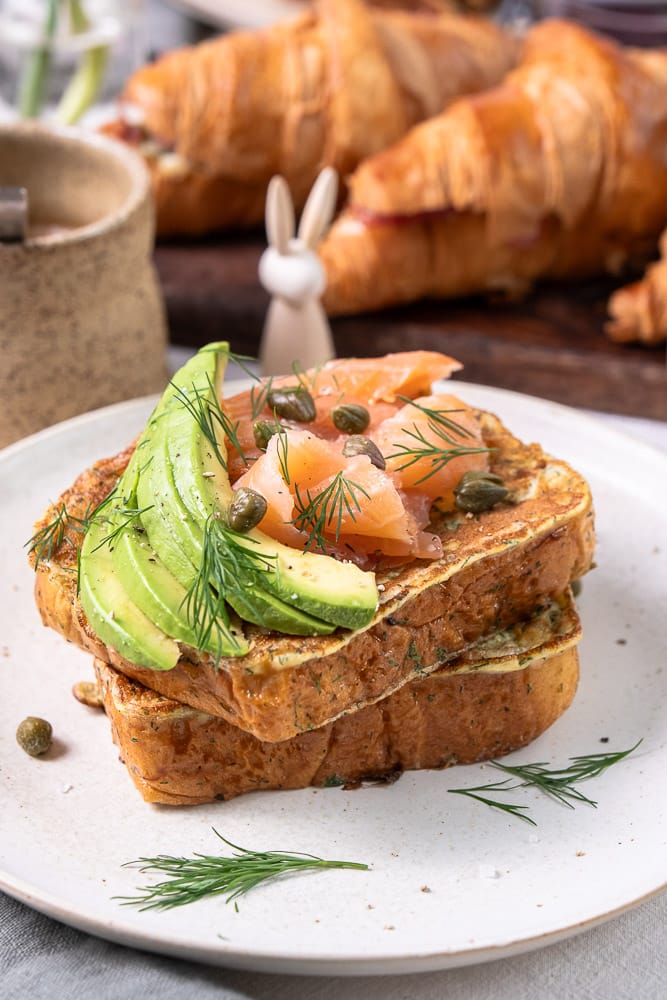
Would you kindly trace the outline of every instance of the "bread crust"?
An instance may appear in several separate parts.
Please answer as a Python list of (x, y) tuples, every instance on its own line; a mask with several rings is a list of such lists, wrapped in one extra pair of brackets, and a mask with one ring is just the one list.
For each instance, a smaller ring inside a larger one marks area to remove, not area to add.
[[(291, 637), (249, 629), (250, 654), (215, 662), (184, 646), (181, 659), (171, 671), (155, 671), (132, 664), (98, 639), (86, 620), (76, 593), (76, 564), (81, 535), (71, 530), (50, 560), (39, 563), (34, 591), (43, 622), (133, 679), (173, 699), (222, 718), (266, 741), (276, 742), (323, 725), (350, 711), (385, 697), (416, 676), (435, 671), (489, 633), (529, 617), (536, 607), (590, 569), (594, 545), (594, 519), (589, 485), (571, 467), (546, 455), (538, 445), (523, 445), (492, 414), (480, 413), (483, 437), (492, 450), (491, 464), (512, 490), (514, 501), (474, 517), (446, 512), (433, 526), (443, 537), (444, 557), (434, 563), (417, 562), (379, 578), (382, 604), (368, 629), (319, 637)], [(129, 456), (129, 451), (88, 469), (45, 515), (40, 524), (48, 523), (57, 507), (64, 504), (70, 514), (79, 516), (112, 489)]]
[(543, 643), (544, 624), (533, 627), (538, 645), (509, 654), (492, 656), (494, 672), (484, 672), (484, 647), (465, 654), (437, 673), (411, 681), (388, 697), (327, 725), (278, 743), (263, 742), (228, 722), (160, 696), (96, 658), (95, 667), (114, 741), (131, 777), (146, 801), (174, 805), (190, 805), (232, 798), (251, 791), (360, 783), (367, 780), (393, 779), (405, 770), (441, 768), (498, 757), (527, 745), (558, 719), (574, 698), (579, 674), (576, 644), (580, 636), (580, 624), (572, 606), (566, 604), (559, 626)]
[(667, 115), (664, 94), (667, 77), (667, 51), (630, 49), (566, 21), (546, 20), (532, 27), (523, 37), (519, 64), (497, 87), (460, 99), (439, 114), (414, 127), (397, 143), (364, 161), (348, 179), (349, 206), (333, 226), (319, 250), (328, 275), (324, 303), (330, 315), (366, 311), (428, 297), (447, 298), (486, 292), (520, 296), (541, 279), (583, 278), (606, 273), (617, 274), (647, 261), (667, 220)]
[(611, 296), (608, 305), (610, 316), (604, 330), (613, 341), (628, 342), (636, 341), (650, 345), (657, 344), (667, 339), (667, 229), (664, 229), (660, 241), (661, 258), (647, 268), (642, 279), (619, 289)]
[[(141, 132), (114, 122), (107, 130), (140, 147), (159, 145), (148, 156), (156, 197), (158, 233), (195, 234), (238, 223), (257, 224), (263, 220), (266, 188), (272, 175), (280, 173), (287, 181), (297, 208), (301, 208), (322, 166), (334, 166), (343, 180), (362, 159), (396, 141), (410, 126), (435, 114), (460, 94), (480, 91), (498, 81), (514, 62), (516, 46), (512, 35), (487, 19), (447, 14), (424, 16), (412, 12), (373, 10), (359, 0), (322, 0), (299, 18), (256, 31), (235, 31), (198, 45), (173, 51), (134, 73), (127, 82), (122, 99), (142, 112), (144, 125)], [(163, 163), (160, 149), (168, 154)]]

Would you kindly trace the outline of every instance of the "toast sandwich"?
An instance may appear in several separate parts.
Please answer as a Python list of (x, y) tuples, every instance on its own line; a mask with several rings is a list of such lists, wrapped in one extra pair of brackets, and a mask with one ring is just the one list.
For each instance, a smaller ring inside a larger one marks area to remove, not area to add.
[(134, 783), (146, 801), (172, 805), (189, 805), (226, 800), (251, 791), (339, 785), (354, 786), (365, 781), (394, 780), (405, 770), (436, 769), (498, 757), (532, 742), (566, 710), (575, 694), (579, 674), (577, 644), (582, 630), (569, 592), (536, 610), (531, 619), (481, 640), (436, 672), (409, 682), (388, 697), (330, 723), (278, 743), (266, 743), (224, 720), (165, 697), (128, 678), (100, 659), (93, 661), (114, 743)]
[[(172, 658), (159, 668), (147, 664), (114, 639), (124, 618), (124, 605), (100, 615), (93, 554), (109, 548), (108, 559), (117, 557), (123, 530), (144, 546), (151, 515), (162, 515), (162, 494), (158, 491), (152, 504), (135, 504), (131, 529), (110, 519), (107, 535), (91, 544), (90, 511), (112, 500), (146, 449), (141, 442), (85, 471), (47, 512), (37, 526), (35, 539), (44, 538), (49, 527), (65, 512), (63, 531), (48, 549), (33, 547), (32, 558), (36, 565), (36, 600), (44, 623), (95, 656), (101, 673), (116, 680), (105, 685), (121, 691), (124, 677), (147, 688), (160, 706), (159, 696), (215, 718), (268, 744), (280, 743), (337, 722), (432, 674), (441, 677), (477, 649), (481, 640), (530, 620), (537, 607), (547, 606), (590, 568), (595, 544), (591, 493), (585, 480), (568, 464), (545, 454), (539, 445), (521, 443), (489, 412), (469, 411), (480, 447), (469, 449), (467, 460), (487, 463), (482, 475), (504, 483), (505, 497), (477, 514), (452, 505), (430, 505), (427, 536), (439, 552), (438, 558), (378, 559), (372, 571), (327, 554), (320, 557), (348, 582), (340, 587), (334, 574), (329, 619), (348, 613), (361, 623), (351, 626), (330, 623), (307, 635), (308, 623), (320, 621), (310, 613), (295, 620), (296, 635), (231, 613), (228, 639), (245, 644), (231, 653), (172, 638), (162, 644)], [(241, 595), (244, 609), (256, 593), (273, 608), (286, 604), (266, 563), (265, 572), (256, 571)], [(384, 395), (421, 397), (429, 390), (434, 358), (428, 358), (421, 377)], [(344, 588), (352, 580), (365, 588), (372, 579), (375, 597), (355, 604)], [(353, 361), (334, 362), (337, 385), (357, 370)], [(355, 477), (373, 469), (366, 456), (361, 464), (354, 459)], [(367, 567), (378, 554), (366, 552), (357, 556)], [(164, 414), (159, 408), (152, 422), (164, 428)], [(356, 533), (361, 529), (362, 513), (351, 519)], [(90, 565), (88, 582), (76, 568)], [(404, 405), (383, 398), (378, 407)], [(137, 583), (132, 573), (127, 577), (130, 590)], [(252, 531), (247, 544), (263, 538)], [(405, 490), (414, 500), (420, 488)], [(290, 441), (308, 443), (296, 433)], [(363, 481), (370, 492), (374, 478)], [(238, 794), (222, 787), (220, 795)], [(356, 399), (364, 394), (357, 383)], [(122, 690), (141, 691), (137, 685)]]

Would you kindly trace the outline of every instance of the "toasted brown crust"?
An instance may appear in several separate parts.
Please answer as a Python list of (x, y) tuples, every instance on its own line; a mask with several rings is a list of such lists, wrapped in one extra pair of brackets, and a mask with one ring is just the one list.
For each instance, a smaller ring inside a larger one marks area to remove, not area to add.
[[(397, 140), (410, 126), (434, 114), (463, 93), (478, 92), (497, 82), (515, 61), (515, 43), (512, 35), (487, 19), (443, 14), (426, 17), (403, 11), (371, 11), (359, 0), (325, 0), (299, 18), (258, 31), (229, 32), (199, 45), (170, 52), (130, 76), (122, 98), (142, 111), (147, 134), (164, 148), (176, 150), (180, 162), (176, 171), (166, 169), (160, 159), (147, 158), (154, 187), (159, 234), (200, 233), (224, 226), (259, 223), (263, 220), (267, 183), (275, 173), (284, 176), (299, 210), (322, 166), (335, 166), (342, 180), (363, 158)], [(135, 144), (133, 129), (116, 122), (105, 130)]]
[[(419, 674), (436, 670), (485, 635), (530, 616), (536, 606), (563, 590), (590, 568), (594, 544), (592, 501), (586, 482), (565, 463), (548, 458), (537, 445), (522, 445), (491, 414), (481, 414), (484, 438), (493, 450), (492, 465), (512, 488), (516, 501), (478, 516), (454, 518), (456, 530), (451, 530), (453, 514), (445, 515), (437, 527), (443, 536), (445, 555), (435, 563), (415, 563), (382, 581), (382, 603), (374, 622), (365, 630), (305, 639), (251, 631), (251, 651), (246, 657), (224, 659), (217, 664), (186, 647), (178, 664), (171, 671), (154, 671), (129, 662), (100, 641), (89, 626), (76, 595), (76, 549), (81, 537), (73, 531), (50, 561), (39, 564), (36, 582), (36, 598), (44, 623), (131, 677), (165, 696), (223, 718), (263, 740), (276, 742), (330, 722), (342, 714), (385, 697)], [(113, 487), (129, 452), (88, 469), (59, 500), (71, 514), (83, 514), (93, 492), (96, 499)], [(40, 524), (54, 516), (51, 507)]]
[(480, 672), (479, 656), (464, 657), (437, 673), (411, 681), (386, 699), (349, 714), (328, 725), (277, 743), (262, 742), (228, 722), (165, 698), (124, 676), (97, 658), (94, 662), (113, 736), (130, 776), (146, 801), (169, 804), (194, 804), (231, 798), (250, 791), (354, 783), (396, 776), (405, 770), (442, 767), (494, 758), (527, 745), (558, 719), (573, 700), (578, 680), (577, 642), (580, 632), (577, 616), (569, 610), (569, 629), (528, 653), (529, 665), (515, 669), (524, 660), (507, 656), (504, 671), (502, 659), (496, 672)]

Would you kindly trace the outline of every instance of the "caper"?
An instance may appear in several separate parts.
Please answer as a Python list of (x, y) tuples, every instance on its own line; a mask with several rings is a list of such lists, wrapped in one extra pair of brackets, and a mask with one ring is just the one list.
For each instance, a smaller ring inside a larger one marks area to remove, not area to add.
[(16, 740), (23, 750), (31, 756), (39, 756), (43, 754), (50, 748), (52, 741), (52, 727), (50, 723), (42, 718), (29, 716), (20, 723), (16, 732)]
[(359, 434), (367, 428), (370, 422), (370, 415), (368, 410), (362, 405), (353, 403), (343, 403), (333, 408), (331, 415), (334, 426), (343, 433), (352, 434)]
[(273, 435), (279, 431), (280, 427), (275, 421), (261, 419), (254, 422), (253, 427), (253, 434), (256, 446), (262, 450), (266, 450), (269, 441)]
[(74, 684), (72, 688), (72, 693), (79, 702), (93, 708), (99, 708), (103, 706), (103, 697), (100, 685), (96, 683), (87, 681), (81, 681)]
[(382, 470), (386, 469), (386, 463), (384, 457), (376, 444), (369, 438), (359, 434), (353, 434), (346, 440), (342, 450), (342, 454), (347, 457), (352, 457), (358, 455), (366, 455), (370, 460), (373, 465)]
[(308, 423), (314, 421), (317, 415), (314, 399), (308, 390), (303, 386), (292, 387), (272, 390), (267, 393), (267, 404), (280, 417), (302, 423)]
[(480, 513), (490, 509), (497, 503), (507, 499), (509, 492), (501, 477), (494, 473), (471, 470), (463, 475), (454, 490), (455, 504), (459, 509), (472, 513)]
[(267, 509), (267, 501), (261, 494), (249, 488), (241, 487), (235, 493), (234, 499), (230, 502), (228, 510), (228, 524), (233, 530), (243, 533), (251, 530), (263, 519)]

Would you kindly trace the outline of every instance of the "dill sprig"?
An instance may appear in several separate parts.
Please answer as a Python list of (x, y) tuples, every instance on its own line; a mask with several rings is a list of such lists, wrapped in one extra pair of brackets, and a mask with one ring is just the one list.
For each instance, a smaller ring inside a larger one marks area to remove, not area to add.
[(313, 368), (311, 378), (308, 377), (308, 371), (304, 369), (301, 363), (297, 361), (292, 361), (292, 371), (300, 385), (309, 390), (314, 391), (316, 383), (323, 366), (322, 362)]
[(289, 485), (291, 483), (288, 460), (289, 442), (287, 434), (284, 428), (278, 423), (277, 416), (275, 420), (278, 428), (276, 432), (276, 452), (282, 477), (285, 483)]
[(597, 808), (597, 802), (581, 792), (577, 786), (579, 782), (597, 777), (611, 766), (622, 760), (634, 751), (642, 743), (641, 739), (631, 747), (622, 751), (574, 756), (567, 767), (551, 769), (543, 762), (521, 765), (507, 765), (494, 760), (489, 765), (511, 776), (500, 781), (464, 789), (448, 789), (451, 793), (464, 795), (517, 817), (533, 825), (538, 825), (524, 812), (529, 807), (515, 805), (479, 794), (485, 792), (493, 794), (504, 793), (523, 787), (534, 787), (569, 808), (574, 808), (575, 803), (584, 803)]
[(257, 386), (253, 386), (250, 390), (251, 413), (253, 421), (267, 408), (268, 397), (272, 387), (272, 376), (267, 381), (259, 383)]
[[(524, 812), (530, 807), (524, 805), (520, 805), (503, 802), (502, 800), (493, 799), (479, 793), (486, 792), (495, 793), (508, 791), (512, 788), (520, 787), (519, 784), (508, 785), (508, 780), (462, 789), (449, 789), (448, 791), (454, 794), (460, 794), (517, 817), (536, 827), (536, 822)], [(495, 766), (495, 761), (491, 763)]]
[[(102, 515), (99, 506), (93, 516), (95, 520), (109, 525), (110, 529), (108, 533), (102, 536), (97, 544), (90, 550), (94, 552), (106, 545), (111, 547), (121, 534), (131, 526), (138, 531), (144, 531), (143, 527), (137, 522), (141, 515), (152, 508), (153, 504), (142, 507), (134, 506), (129, 503), (125, 505), (112, 507), (109, 515)], [(136, 504), (136, 498), (134, 495), (130, 500), (135, 499)]]
[(236, 853), (229, 856), (194, 854), (192, 858), (162, 855), (152, 858), (139, 858), (123, 867), (138, 866), (141, 872), (154, 872), (166, 874), (167, 879), (154, 885), (139, 888), (140, 895), (132, 897), (116, 897), (122, 904), (139, 906), (142, 911), (152, 909), (163, 910), (188, 904), (209, 896), (226, 895), (226, 903), (246, 894), (258, 885), (291, 872), (318, 869), (345, 869), (368, 870), (368, 864), (346, 861), (326, 860), (310, 854), (247, 850), (230, 842), (213, 829), (216, 836)]
[(214, 454), (223, 469), (227, 468), (226, 458), (221, 451), (218, 439), (218, 429), (221, 429), (223, 434), (233, 445), (246, 465), (247, 461), (237, 435), (238, 423), (233, 423), (218, 401), (216, 390), (209, 376), (207, 376), (207, 388), (203, 389), (193, 384), (190, 391), (172, 383), (178, 401), (185, 407), (195, 420), (202, 434), (210, 444)]
[(306, 531), (309, 536), (306, 547), (316, 544), (324, 550), (326, 544), (325, 533), (334, 524), (333, 534), (337, 543), (342, 527), (343, 518), (346, 510), (354, 522), (357, 513), (361, 511), (359, 493), (370, 500), (368, 492), (360, 485), (348, 479), (339, 471), (328, 486), (319, 493), (313, 495), (308, 489), (304, 498), (296, 483), (294, 501), (297, 514), (291, 523), (300, 530)]
[(67, 538), (67, 531), (72, 530), (77, 534), (84, 535), (90, 523), (90, 506), (82, 518), (69, 513), (65, 504), (61, 503), (56, 509), (55, 515), (51, 521), (41, 527), (24, 545), (31, 554), (35, 553), (35, 570), (42, 561), (49, 561)]
[(387, 460), (396, 459), (404, 460), (397, 467), (400, 472), (421, 461), (430, 461), (430, 469), (415, 482), (415, 486), (421, 484), (454, 459), (464, 455), (488, 453), (490, 449), (485, 447), (463, 445), (453, 435), (459, 438), (473, 438), (473, 434), (461, 424), (446, 415), (463, 411), (459, 409), (448, 409), (438, 410), (427, 407), (405, 397), (399, 397), (426, 415), (428, 419), (427, 426), (441, 444), (429, 440), (421, 429), (414, 423), (411, 428), (402, 428), (403, 431), (415, 444), (394, 443), (395, 451), (386, 456)]
[(249, 585), (259, 581), (259, 574), (274, 568), (275, 557), (268, 556), (259, 549), (251, 548), (256, 544), (252, 538), (235, 531), (226, 524), (218, 513), (214, 512), (206, 519), (202, 543), (202, 557), (195, 578), (186, 595), (184, 606), (188, 622), (195, 632), (199, 648), (209, 648), (214, 636), (220, 658), (224, 644), (240, 650), (241, 646), (232, 623), (228, 607), (228, 597), (236, 595), (243, 599)]

